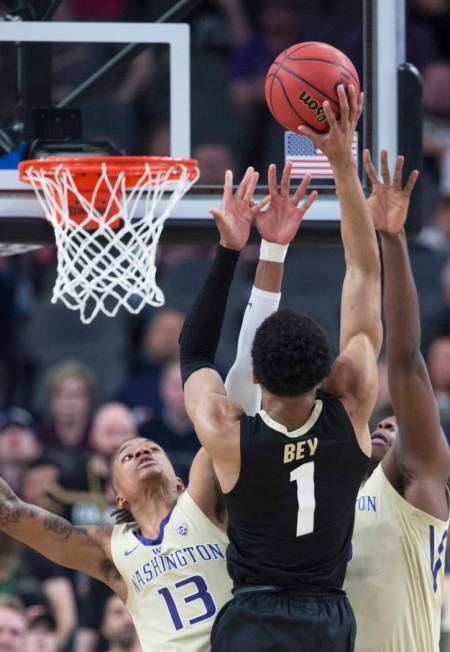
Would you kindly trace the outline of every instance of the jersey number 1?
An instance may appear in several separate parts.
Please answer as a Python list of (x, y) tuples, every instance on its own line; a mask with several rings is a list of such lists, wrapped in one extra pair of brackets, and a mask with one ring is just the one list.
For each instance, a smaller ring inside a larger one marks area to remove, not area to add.
[(296, 537), (312, 533), (314, 529), (314, 518), (316, 502), (315, 497), (314, 470), (315, 462), (310, 462), (301, 465), (292, 471), (290, 475), (290, 482), (297, 482), (297, 490), (298, 508)]

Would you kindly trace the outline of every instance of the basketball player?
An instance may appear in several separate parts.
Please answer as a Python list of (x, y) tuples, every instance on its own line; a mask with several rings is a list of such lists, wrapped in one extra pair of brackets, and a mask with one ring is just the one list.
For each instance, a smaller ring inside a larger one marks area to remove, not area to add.
[(201, 449), (193, 461), (188, 489), (184, 489), (163, 449), (149, 439), (135, 438), (124, 443), (118, 450), (113, 463), (113, 477), (118, 507), (130, 511), (135, 522), (107, 528), (73, 526), (66, 520), (20, 500), (4, 481), (0, 479), (0, 529), (16, 539), (30, 546), (48, 558), (66, 567), (79, 570), (107, 584), (127, 605), (145, 652), (208, 651), (211, 626), (217, 612), (230, 596), (231, 584), (226, 571), (225, 552), (227, 541), (223, 521), (224, 515), (215, 478), (208, 455)]
[(372, 472), (360, 490), (356, 504), (356, 515), (352, 557), (348, 567), (345, 587), (355, 611), (357, 626), (356, 651), (361, 652), (438, 652), (444, 575), (444, 559), (449, 521), (449, 506), (447, 484), (450, 474), (450, 454), (448, 445), (440, 426), (439, 413), (426, 367), (420, 349), (420, 318), (417, 294), (411, 270), (404, 228), (411, 192), (418, 174), (413, 172), (403, 191), (401, 185), (403, 158), (398, 156), (392, 183), (390, 178), (386, 151), (381, 154), (382, 184), (379, 180), (367, 151), (364, 162), (373, 190), (368, 202), (373, 221), (381, 236), (384, 270), (384, 311), (386, 323), (388, 377), (394, 415), (380, 422), (372, 434)]
[[(342, 296), (341, 327), (341, 354), (332, 366), (329, 347), (323, 332), (313, 321), (286, 310), (276, 312), (259, 327), (252, 348), (254, 378), (261, 385), (263, 410), (255, 417), (246, 417), (240, 405), (229, 399), (213, 363), (229, 290), (240, 251), (246, 244), (253, 218), (251, 196), (242, 189), (232, 198), (232, 177), (227, 173), (221, 212), (213, 212), (220, 235), (220, 244), (211, 271), (184, 326), (179, 343), (187, 409), (202, 443), (211, 456), (228, 512), (230, 544), (227, 553), (228, 569), (234, 584), (234, 597), (217, 616), (212, 633), (212, 650), (258, 652), (300, 649), (304, 652), (352, 651), (356, 629), (352, 610), (342, 588), (351, 541), (357, 492), (368, 468), (371, 445), (367, 422), (377, 397), (377, 360), (382, 338), (380, 311), (380, 265), (377, 242), (351, 151), (352, 140), (362, 107), (362, 95), (357, 99), (352, 86), (348, 93), (339, 85), (340, 117), (337, 121), (327, 101), (323, 106), (331, 130), (323, 136), (313, 136), (333, 166), (342, 214), (342, 231), (347, 267)], [(282, 262), (286, 240), (263, 244), (266, 260)], [(263, 239), (276, 208), (270, 206), (266, 213), (259, 213), (256, 222)], [(327, 392), (318, 390), (318, 386), (328, 377)]]

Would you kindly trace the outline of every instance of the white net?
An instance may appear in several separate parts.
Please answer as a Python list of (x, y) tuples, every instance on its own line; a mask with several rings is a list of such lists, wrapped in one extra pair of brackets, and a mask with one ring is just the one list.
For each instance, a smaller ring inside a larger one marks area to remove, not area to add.
[[(158, 307), (164, 304), (164, 297), (156, 282), (156, 252), (162, 229), (173, 208), (199, 177), (198, 169), (192, 170), (177, 160), (162, 171), (160, 165), (155, 171), (149, 163), (144, 164), (142, 176), (128, 189), (126, 172), (109, 174), (107, 163), (102, 163), (95, 189), (86, 197), (81, 188), (80, 179), (75, 179), (68, 166), (60, 164), (51, 173), (32, 166), (27, 169), (26, 178), (33, 186), (48, 219), (54, 228), (58, 259), (57, 278), (53, 289), (52, 302), (62, 301), (69, 309), (79, 310), (82, 323), (90, 323), (100, 311), (111, 317), (115, 316), (122, 305), (131, 313), (137, 313), (146, 305)], [(71, 216), (75, 197), (78, 208), (76, 222)], [(103, 206), (99, 207), (99, 196), (107, 197)]]

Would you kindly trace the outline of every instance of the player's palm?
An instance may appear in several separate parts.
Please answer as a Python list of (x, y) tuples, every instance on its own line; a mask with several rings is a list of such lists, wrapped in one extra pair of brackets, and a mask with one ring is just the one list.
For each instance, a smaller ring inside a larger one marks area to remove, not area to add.
[(404, 163), (404, 157), (400, 156), (397, 157), (393, 179), (391, 180), (388, 163), (388, 152), (383, 149), (380, 155), (380, 162), (382, 181), (378, 178), (368, 150), (364, 150), (364, 162), (367, 174), (372, 186), (372, 192), (367, 202), (376, 230), (387, 233), (396, 234), (403, 228), (407, 217), (411, 193), (413, 189), (419, 173), (415, 169), (410, 175), (406, 185), (402, 189), (402, 175)]
[(275, 164), (269, 167), (268, 182), (270, 197), (270, 204), (266, 210), (259, 210), (256, 219), (256, 225), (259, 233), (264, 240), (279, 244), (289, 244), (295, 236), (299, 228), (304, 215), (317, 196), (317, 192), (313, 192), (301, 207), (297, 206), (306, 193), (311, 178), (306, 176), (291, 198), (289, 194), (289, 183), (292, 165), (288, 162), (283, 171), (280, 192), (277, 185), (277, 172)]
[(251, 226), (261, 208), (268, 203), (269, 198), (265, 198), (258, 204), (253, 203), (253, 198), (259, 175), (253, 168), (249, 167), (234, 194), (233, 191), (233, 176), (230, 170), (226, 172), (223, 198), (221, 210), (211, 210), (210, 212), (214, 218), (220, 235), (220, 242), (222, 246), (236, 250), (241, 250), (247, 242), (249, 237)]

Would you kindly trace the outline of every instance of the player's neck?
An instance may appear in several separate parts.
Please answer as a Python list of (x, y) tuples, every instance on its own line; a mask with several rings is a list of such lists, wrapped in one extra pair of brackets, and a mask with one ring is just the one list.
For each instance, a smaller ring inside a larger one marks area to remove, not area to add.
[(304, 425), (308, 420), (315, 405), (316, 395), (316, 387), (310, 392), (299, 396), (291, 397), (279, 397), (268, 393), (263, 390), (263, 395), (262, 404), (265, 411), (274, 421), (286, 427), (287, 431), (292, 431)]
[(179, 496), (177, 489), (171, 488), (160, 484), (147, 487), (142, 492), (137, 500), (132, 502), (131, 511), (140, 529), (141, 533), (145, 538), (154, 539), (158, 537), (161, 523), (167, 515), (173, 508)]

